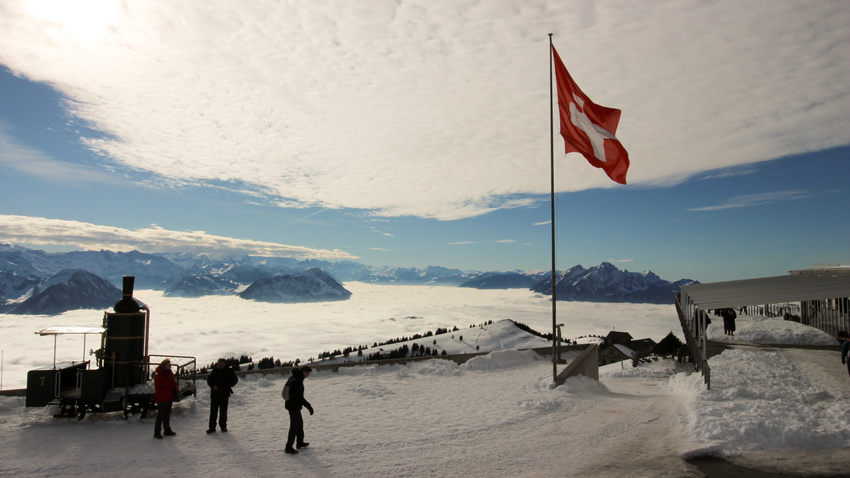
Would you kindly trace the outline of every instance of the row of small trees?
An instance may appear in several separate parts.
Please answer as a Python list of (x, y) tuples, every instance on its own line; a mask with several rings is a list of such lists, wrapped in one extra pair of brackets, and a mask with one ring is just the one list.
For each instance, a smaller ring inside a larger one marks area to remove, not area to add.
[[(261, 369), (299, 366), (300, 362), (299, 358), (293, 361), (287, 361), (283, 362), (279, 359), (272, 357), (266, 357), (262, 358), (255, 364), (253, 360), (250, 356), (243, 355), (238, 358), (233, 357), (225, 358), (226, 362), (233, 370), (237, 371), (241, 370), (243, 364), (247, 364), (246, 370), (253, 370), (254, 368)], [(217, 366), (217, 361), (200, 369), (199, 373), (204, 374), (208, 373)]]
[[(451, 331), (457, 331), (459, 330), (456, 326), (451, 330), (444, 328), (437, 328), (436, 331), (428, 331), (423, 334), (415, 334), (409, 337), (405, 336), (398, 337), (381, 342), (374, 342), (371, 348), (378, 348), (383, 346), (392, 345), (397, 343), (411, 341), (448, 333)], [(357, 356), (363, 357), (363, 350), (368, 349), (368, 345), (359, 345), (346, 347), (342, 350), (338, 349), (331, 351), (323, 351), (318, 356), (319, 360), (332, 359), (341, 355), (348, 358), (352, 353), (357, 352)], [(369, 354), (370, 357), (376, 354)]]
[[(241, 364), (252, 364), (252, 358), (246, 355), (241, 355), (238, 359), (235, 357), (225, 358), (226, 362), (232, 369), (237, 371), (241, 369)], [(216, 365), (217, 361), (199, 369), (201, 370), (198, 372), (202, 374), (207, 373), (213, 369)]]

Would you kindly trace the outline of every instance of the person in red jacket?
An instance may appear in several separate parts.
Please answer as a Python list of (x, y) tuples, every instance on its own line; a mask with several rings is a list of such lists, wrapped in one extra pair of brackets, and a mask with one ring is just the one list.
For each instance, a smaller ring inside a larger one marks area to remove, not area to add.
[(170, 417), (173, 401), (175, 396), (179, 390), (178, 384), (171, 369), (171, 360), (166, 357), (156, 369), (154, 378), (155, 396), (158, 411), (155, 423), (155, 430), (154, 437), (158, 439), (162, 439), (163, 435), (161, 431), (164, 426), (164, 435), (172, 436), (177, 434), (171, 429), (170, 422)]

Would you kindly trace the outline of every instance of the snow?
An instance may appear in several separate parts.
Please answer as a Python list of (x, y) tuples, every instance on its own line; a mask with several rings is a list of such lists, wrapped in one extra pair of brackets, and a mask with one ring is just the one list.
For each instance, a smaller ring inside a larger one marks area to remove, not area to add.
[(822, 331), (796, 322), (784, 320), (780, 317), (772, 317), (739, 315), (735, 322), (736, 330), (732, 336), (724, 335), (722, 318), (711, 316), (713, 322), (707, 326), (707, 336), (710, 340), (727, 343), (787, 344), (802, 345), (839, 345), (837, 339)]
[[(364, 476), (645, 476), (660, 477), (705, 476), (682, 458), (709, 454), (727, 457), (737, 463), (766, 471), (833, 475), (850, 468), (850, 380), (835, 348), (810, 350), (743, 343), (745, 326), (766, 344), (788, 339), (788, 323), (781, 320), (752, 320), (742, 317), (730, 349), (710, 359), (712, 388), (706, 391), (701, 375), (676, 362), (664, 359), (632, 367), (630, 361), (600, 367), (600, 382), (577, 376), (553, 389), (551, 361), (530, 351), (503, 350), (471, 359), (463, 365), (439, 358), (402, 365), (344, 367), (337, 373), (317, 370), (305, 381), (306, 395), (317, 413), (305, 416), (306, 440), (312, 444), (295, 457), (282, 453), (289, 421), (280, 396), (285, 376), (255, 374), (241, 378), (230, 403), (229, 433), (205, 434), (210, 400), (204, 386), (198, 397), (175, 404), (171, 422), (178, 436), (153, 440), (153, 419), (123, 418), (121, 414), (90, 414), (82, 421), (53, 418), (49, 409), (25, 409), (23, 397), (0, 397), (0, 476)], [(480, 334), (481, 348), (497, 344), (508, 331), (499, 321)], [(233, 347), (233, 338), (222, 333), (214, 335), (219, 345), (207, 336), (203, 346)], [(463, 334), (465, 342), (473, 340), (469, 328), (440, 338)], [(796, 340), (814, 340), (794, 326)], [(619, 322), (617, 329), (634, 333), (630, 322)], [(606, 313), (601, 303), (589, 308)], [(4, 343), (7, 355), (13, 344)]]

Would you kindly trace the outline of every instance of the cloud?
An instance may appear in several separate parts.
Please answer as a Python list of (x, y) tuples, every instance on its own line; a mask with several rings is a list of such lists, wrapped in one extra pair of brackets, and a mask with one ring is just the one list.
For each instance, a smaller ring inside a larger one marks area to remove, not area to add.
[(793, 191), (785, 191), (740, 195), (729, 198), (717, 205), (688, 209), (688, 211), (713, 211), (746, 207), (759, 206), (781, 201), (795, 200), (807, 198), (813, 196), (809, 192), (792, 190)]
[(698, 178), (698, 180), (703, 180), (724, 179), (732, 177), (743, 176), (754, 174), (758, 171), (755, 169), (747, 169), (745, 170), (739, 170), (723, 171), (715, 174), (711, 174), (703, 176)]
[(201, 231), (174, 231), (155, 226), (133, 230), (74, 221), (12, 215), (0, 215), (0, 241), (41, 245), (72, 245), (87, 250), (99, 250), (155, 252), (192, 252), (213, 254), (244, 254), (268, 257), (316, 258), (337, 260), (342, 259), (354, 259), (358, 257), (339, 250), (326, 250), (212, 235)]
[[(287, 206), (356, 209), (380, 216), (414, 216), (450, 220), (486, 214), (492, 210), (533, 206), (549, 191), (548, 32), (577, 82), (595, 102), (624, 110), (617, 135), (631, 154), (631, 184), (670, 185), (704, 172), (848, 144), (850, 100), (849, 4), (845, 2), (759, 1), (675, 2), (643, 4), (599, 2), (583, 4), (537, 0), (503, 0), (472, 5), (451, 0), (380, 2), (321, 0), (259, 3), (229, 0), (198, 2), (149, 1), (130, 4), (102, 0), (92, 7), (62, 7), (63, 3), (6, 1), (0, 9), (0, 62), (19, 75), (52, 85), (68, 99), (68, 112), (101, 134), (80, 141), (119, 166), (154, 174), (177, 186), (225, 184)], [(563, 158), (563, 143), (557, 138), (557, 185), (562, 192), (613, 186), (604, 174), (573, 153)]]

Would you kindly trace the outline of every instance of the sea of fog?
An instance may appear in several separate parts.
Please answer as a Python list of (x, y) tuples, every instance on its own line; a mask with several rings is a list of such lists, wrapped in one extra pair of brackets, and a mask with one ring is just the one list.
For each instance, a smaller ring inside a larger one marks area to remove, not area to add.
[[(452, 287), (375, 285), (348, 281), (344, 286), (353, 293), (348, 301), (298, 304), (274, 304), (250, 301), (234, 296), (212, 296), (196, 299), (164, 297), (161, 291), (139, 290), (133, 295), (151, 309), (149, 353), (156, 355), (194, 356), (202, 366), (220, 357), (248, 355), (255, 360), (265, 357), (307, 361), (323, 351), (361, 345), (367, 346), (393, 338), (455, 327), (462, 329), (491, 320), (513, 319), (545, 334), (552, 331), (552, 307), (548, 297), (524, 289), (484, 290)], [(0, 314), (0, 350), (2, 354), (2, 389), (25, 388), (27, 370), (53, 365), (54, 338), (36, 335), (37, 331), (51, 325), (101, 326), (104, 310), (77, 310), (54, 316)], [(562, 334), (564, 338), (606, 334), (612, 330), (629, 332), (634, 338), (651, 338), (658, 341), (670, 332), (682, 336), (673, 305), (592, 303), (558, 301), (556, 322), (563, 323)], [(89, 336), (84, 345), (82, 336), (58, 336), (56, 343), (56, 360), (90, 360), (89, 350), (99, 348), (99, 335)]]

